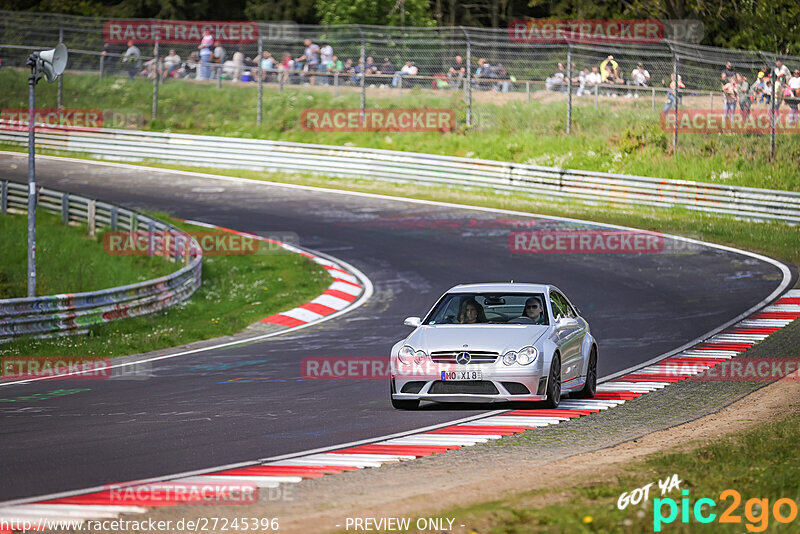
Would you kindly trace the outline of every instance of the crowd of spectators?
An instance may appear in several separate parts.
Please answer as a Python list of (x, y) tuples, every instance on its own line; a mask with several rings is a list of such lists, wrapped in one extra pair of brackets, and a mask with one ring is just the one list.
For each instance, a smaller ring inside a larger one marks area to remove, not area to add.
[[(263, 81), (312, 85), (331, 85), (336, 74), (340, 83), (358, 86), (363, 81), (371, 87), (400, 87), (431, 82), (434, 89), (461, 89), (466, 82), (468, 66), (462, 56), (456, 55), (445, 72), (422, 73), (414, 60), (408, 60), (398, 69), (387, 56), (379, 63), (372, 57), (339, 59), (329, 42), (314, 43), (310, 38), (304, 41), (302, 54), (295, 57), (287, 50), (276, 56), (264, 50), (261, 57), (247, 58), (239, 48), (234, 46), (232, 56), (228, 60), (228, 50), (215, 40), (210, 30), (206, 30), (196, 50), (183, 59), (173, 48), (157, 62), (153, 58), (142, 63), (142, 53), (133, 41), (129, 41), (124, 54), (116, 54), (131, 80), (140, 75), (152, 78), (158, 76), (163, 80), (174, 78), (214, 79), (218, 77), (236, 81), (256, 81), (259, 65)], [(796, 114), (800, 100), (800, 69), (791, 70), (778, 59), (772, 69), (763, 69), (756, 74), (751, 85), (746, 72), (738, 72), (729, 61), (719, 73), (726, 115), (734, 113), (737, 108), (744, 114), (749, 114), (752, 104), (770, 104), (774, 85), (776, 109), (784, 103)], [(643, 62), (637, 62), (629, 74), (611, 54), (598, 64), (579, 68), (573, 63), (568, 71), (563, 63), (557, 63), (555, 73), (545, 79), (545, 88), (550, 91), (567, 92), (570, 80), (576, 96), (602, 91), (605, 96), (639, 98), (639, 89), (653, 86), (653, 80)], [(498, 92), (510, 92), (517, 80), (501, 63), (491, 63), (485, 58), (479, 58), (470, 76), (473, 89)], [(674, 110), (682, 95), (674, 89), (686, 89), (681, 75), (670, 74), (669, 84), (663, 77), (659, 84), (667, 89), (664, 111)], [(106, 72), (115, 70), (110, 46), (106, 44), (102, 53)]]

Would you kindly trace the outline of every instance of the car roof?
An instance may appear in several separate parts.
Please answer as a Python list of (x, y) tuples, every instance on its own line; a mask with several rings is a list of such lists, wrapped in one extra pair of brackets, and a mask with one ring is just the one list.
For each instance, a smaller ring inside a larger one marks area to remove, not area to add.
[(551, 289), (558, 289), (551, 285), (547, 284), (501, 282), (497, 283), (482, 283), (462, 284), (455, 286), (448, 290), (448, 293), (455, 293), (474, 292), (478, 293), (485, 292), (532, 293), (547, 293)]

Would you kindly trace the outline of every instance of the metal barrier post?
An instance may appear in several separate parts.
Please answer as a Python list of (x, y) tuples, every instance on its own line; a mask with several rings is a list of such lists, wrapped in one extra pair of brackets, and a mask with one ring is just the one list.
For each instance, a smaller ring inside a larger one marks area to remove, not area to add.
[(772, 72), (770, 77), (772, 78), (771, 84), (770, 111), (770, 154), (769, 161), (773, 163), (775, 155), (775, 115), (777, 111), (776, 92), (777, 79), (774, 73), (775, 69), (770, 65), (769, 67)]
[(154, 77), (153, 99), (152, 108), (152, 118), (155, 119), (157, 118), (158, 110), (158, 96), (160, 72), (159, 71), (159, 40), (157, 39), (155, 40), (153, 64), (154, 72), (155, 76)]
[(148, 224), (148, 256), (152, 256), (154, 253), (154, 238), (155, 226), (153, 221), (149, 219)]
[(526, 81), (526, 103), (529, 104), (530, 104), (530, 81)]
[(283, 89), (284, 81), (284, 73), (287, 71), (280, 71), (278, 75), (279, 77), (279, 93), (282, 93)]
[(104, 61), (106, 56), (102, 55), (100, 57), (100, 63), (99, 74), (100, 80), (102, 80), (104, 76)]
[(130, 216), (130, 223), (129, 221), (130, 231), (132, 232), (136, 232), (138, 228), (138, 214), (135, 212), (131, 212), (129, 218)]
[(69, 193), (62, 193), (61, 198), (62, 223), (62, 224), (67, 225), (69, 222), (69, 208), (70, 204)]
[(111, 230), (113, 231), (117, 231), (118, 227), (118, 208), (115, 206), (111, 208), (110, 215), (110, 220)]
[(337, 71), (335, 72), (334, 73), (334, 97), (338, 97), (339, 91), (339, 72)]
[(28, 237), (27, 260), (28, 273), (27, 280), (27, 297), (36, 297), (36, 272), (35, 251), (36, 247), (35, 234), (36, 197), (35, 174), (35, 87), (39, 73), (38, 65), (39, 57), (32, 54), (28, 59), (28, 64), (32, 67), (28, 82), (29, 86), (28, 141), (28, 216), (27, 223)]
[(568, 43), (567, 66), (567, 84), (568, 94), (567, 109), (566, 130), (566, 134), (569, 135), (571, 130), (572, 108), (572, 63), (571, 59), (572, 55), (572, 50), (571, 43)]
[(709, 111), (713, 111), (713, 92), (710, 92), (709, 95), (710, 96)]
[(221, 63), (216, 67), (217, 75), (217, 89), (221, 91), (222, 83), (222, 78), (223, 72), (222, 65)]
[(598, 99), (599, 89), (599, 85), (595, 84), (594, 89), (594, 107), (596, 111), (598, 108)]
[(1, 184), (0, 193), (0, 213), (6, 214), (7, 208), (8, 182), (4, 180), (0, 184)]
[(263, 87), (263, 73), (262, 66), (263, 44), (263, 39), (259, 35), (258, 46), (258, 57), (257, 55), (258, 69), (257, 73), (258, 79), (258, 92), (257, 115), (257, 125), (262, 125)]
[(93, 237), (95, 236), (96, 218), (96, 200), (89, 200), (87, 207), (87, 220), (89, 235)]
[(655, 112), (655, 107), (656, 93), (655, 88), (652, 88), (651, 108), (651, 111)]

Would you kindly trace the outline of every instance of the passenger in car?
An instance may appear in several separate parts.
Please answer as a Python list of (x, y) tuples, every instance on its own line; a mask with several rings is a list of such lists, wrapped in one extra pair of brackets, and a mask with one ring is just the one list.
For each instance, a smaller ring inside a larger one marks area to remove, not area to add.
[(459, 313), (459, 322), (463, 324), (476, 323), (486, 323), (487, 319), (483, 308), (472, 296), (462, 301)]
[(526, 299), (522, 317), (530, 319), (535, 324), (546, 324), (544, 310), (541, 302), (538, 298), (533, 297)]

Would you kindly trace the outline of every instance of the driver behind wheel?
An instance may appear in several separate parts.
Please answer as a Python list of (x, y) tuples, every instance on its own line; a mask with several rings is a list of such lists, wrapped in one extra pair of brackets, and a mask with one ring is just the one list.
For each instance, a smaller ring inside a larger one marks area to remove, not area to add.
[(472, 296), (462, 301), (459, 313), (459, 322), (463, 324), (480, 323), (486, 323), (487, 319), (483, 308)]
[(522, 317), (529, 319), (535, 324), (545, 324), (545, 317), (543, 312), (544, 310), (541, 302), (538, 298), (533, 297), (526, 299)]

